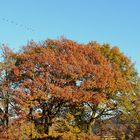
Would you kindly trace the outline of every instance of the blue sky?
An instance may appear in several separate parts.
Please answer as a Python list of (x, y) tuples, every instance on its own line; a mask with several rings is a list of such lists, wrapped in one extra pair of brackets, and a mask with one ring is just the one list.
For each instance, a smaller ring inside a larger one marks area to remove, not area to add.
[(113, 46), (117, 46), (128, 56), (136, 63), (136, 68), (140, 74), (140, 54), (139, 56), (140, 48), (140, 0), (0, 0), (0, 44), (5, 43), (9, 45), (13, 49), (18, 50), (21, 46), (26, 44), (29, 40), (33, 39), (36, 41), (40, 41), (44, 40), (48, 38), (52, 38), (56, 39), (63, 35), (68, 38), (82, 43), (86, 43), (92, 40), (101, 43), (108, 43)]

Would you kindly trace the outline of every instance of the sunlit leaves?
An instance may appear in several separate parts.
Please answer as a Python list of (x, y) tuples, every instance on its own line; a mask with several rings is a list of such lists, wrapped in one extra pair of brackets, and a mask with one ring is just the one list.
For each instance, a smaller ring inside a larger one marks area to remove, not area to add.
[[(63, 38), (59, 40), (53, 40), (49, 39), (39, 44), (33, 42), (29, 43), (20, 51), (16, 53), (12, 52), (8, 47), (4, 47), (4, 60), (0, 64), (1, 84), (0, 82), (1, 95), (5, 100), (8, 94), (8, 104), (12, 104), (15, 112), (13, 116), (17, 116), (13, 120), (19, 127), (24, 134), (23, 137), (38, 138), (38, 137), (42, 138), (48, 136), (49, 130), (55, 122), (56, 118), (64, 119), (71, 111), (73, 113), (69, 120), (81, 121), (81, 125), (85, 121), (90, 127), (94, 124), (96, 118), (102, 116), (105, 110), (109, 110), (117, 107), (112, 103), (118, 103), (121, 107), (123, 103), (122, 109), (128, 111), (128, 107), (132, 111), (130, 103), (135, 101), (130, 101), (126, 97), (128, 93), (132, 93), (137, 88), (139, 83), (135, 82), (137, 78), (137, 74), (130, 59), (122, 53), (120, 51), (117, 47), (111, 47), (107, 44), (101, 45), (95, 42), (91, 42), (87, 44), (82, 44)], [(67, 118), (66, 122), (69, 127), (70, 131), (63, 134), (64, 138), (66, 134), (76, 133), (76, 135), (88, 137), (85, 133), (81, 132), (83, 126), (71, 126)], [(85, 120), (82, 122), (79, 118), (84, 117), (81, 115), (84, 115)], [(121, 100), (117, 97), (119, 93), (121, 96)], [(19, 136), (21, 136), (20, 130), (18, 129)], [(90, 116), (87, 112), (87, 109), (91, 114)], [(59, 131), (54, 134), (58, 135)], [(107, 106), (107, 109), (103, 108)]]

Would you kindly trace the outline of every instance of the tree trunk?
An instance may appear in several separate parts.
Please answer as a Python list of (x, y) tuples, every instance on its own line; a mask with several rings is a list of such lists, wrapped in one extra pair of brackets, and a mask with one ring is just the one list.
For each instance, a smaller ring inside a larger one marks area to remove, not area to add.
[(9, 114), (8, 116), (9, 112), (9, 99), (7, 97), (5, 100), (5, 116), (4, 114), (5, 122), (5, 126), (7, 126), (8, 128), (9, 124)]
[(31, 121), (33, 121), (33, 113), (32, 115), (33, 111), (33, 108), (31, 107), (29, 107), (29, 114), (28, 114), (30, 122)]
[[(32, 112), (33, 114), (33, 108), (31, 107), (29, 107), (29, 112), (28, 117), (30, 122), (33, 123), (33, 117)], [(32, 130), (31, 128), (31, 133), (29, 137), (30, 137), (31, 140), (32, 138)]]
[(88, 133), (92, 135), (93, 135), (93, 126), (95, 122), (95, 119), (91, 121), (90, 122), (88, 125)]
[(49, 131), (50, 119), (48, 116), (46, 116), (44, 126), (44, 130), (45, 134), (49, 134)]
[(48, 135), (49, 133), (50, 119), (50, 117), (49, 117), (47, 113), (46, 115), (47, 111), (46, 106), (44, 104), (43, 108), (42, 112), (43, 110), (42, 115), (42, 122), (44, 129), (44, 133)]

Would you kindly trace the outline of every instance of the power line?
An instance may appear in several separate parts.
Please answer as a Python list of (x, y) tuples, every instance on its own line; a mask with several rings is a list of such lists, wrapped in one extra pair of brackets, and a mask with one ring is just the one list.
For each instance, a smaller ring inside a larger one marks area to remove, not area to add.
[(34, 32), (36, 32), (34, 31), (36, 30), (31, 27), (25, 25), (12, 20), (5, 18), (0, 18), (0, 20), (1, 20), (10, 24), (13, 24), (21, 28), (23, 28), (29, 31)]

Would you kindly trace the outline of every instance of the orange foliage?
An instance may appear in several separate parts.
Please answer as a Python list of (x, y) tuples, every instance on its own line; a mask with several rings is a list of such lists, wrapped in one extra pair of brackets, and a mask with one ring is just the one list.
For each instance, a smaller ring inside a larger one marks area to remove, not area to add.
[[(22, 52), (16, 53), (9, 53), (7, 58), (8, 64), (12, 64), (12, 67), (8, 65), (9, 80), (12, 85), (13, 95), (12, 93), (12, 98), (18, 118), (24, 118), (28, 122), (32, 122), (38, 120), (40, 120), (36, 122), (42, 124), (40, 125), (35, 123), (34, 127), (41, 126), (36, 133), (40, 133), (43, 135), (49, 133), (48, 126), (52, 124), (52, 119), (58, 111), (55, 112), (53, 106), (58, 103), (67, 102), (74, 104), (76, 103), (81, 104), (79, 103), (87, 102), (97, 106), (103, 101), (108, 99), (114, 95), (118, 92), (126, 92), (132, 89), (132, 85), (131, 80), (133, 72), (133, 67), (130, 60), (121, 53), (118, 48), (110, 48), (106, 46), (102, 46), (95, 44), (90, 43), (88, 44), (80, 44), (70, 40), (63, 38), (60, 40), (50, 40), (45, 41), (43, 45), (36, 45), (33, 47), (29, 45), (23, 48)], [(41, 112), (37, 111), (41, 108)], [(42, 125), (44, 130), (42, 132)], [(47, 104), (50, 103), (50, 106)], [(53, 107), (50, 109), (49, 107)]]

